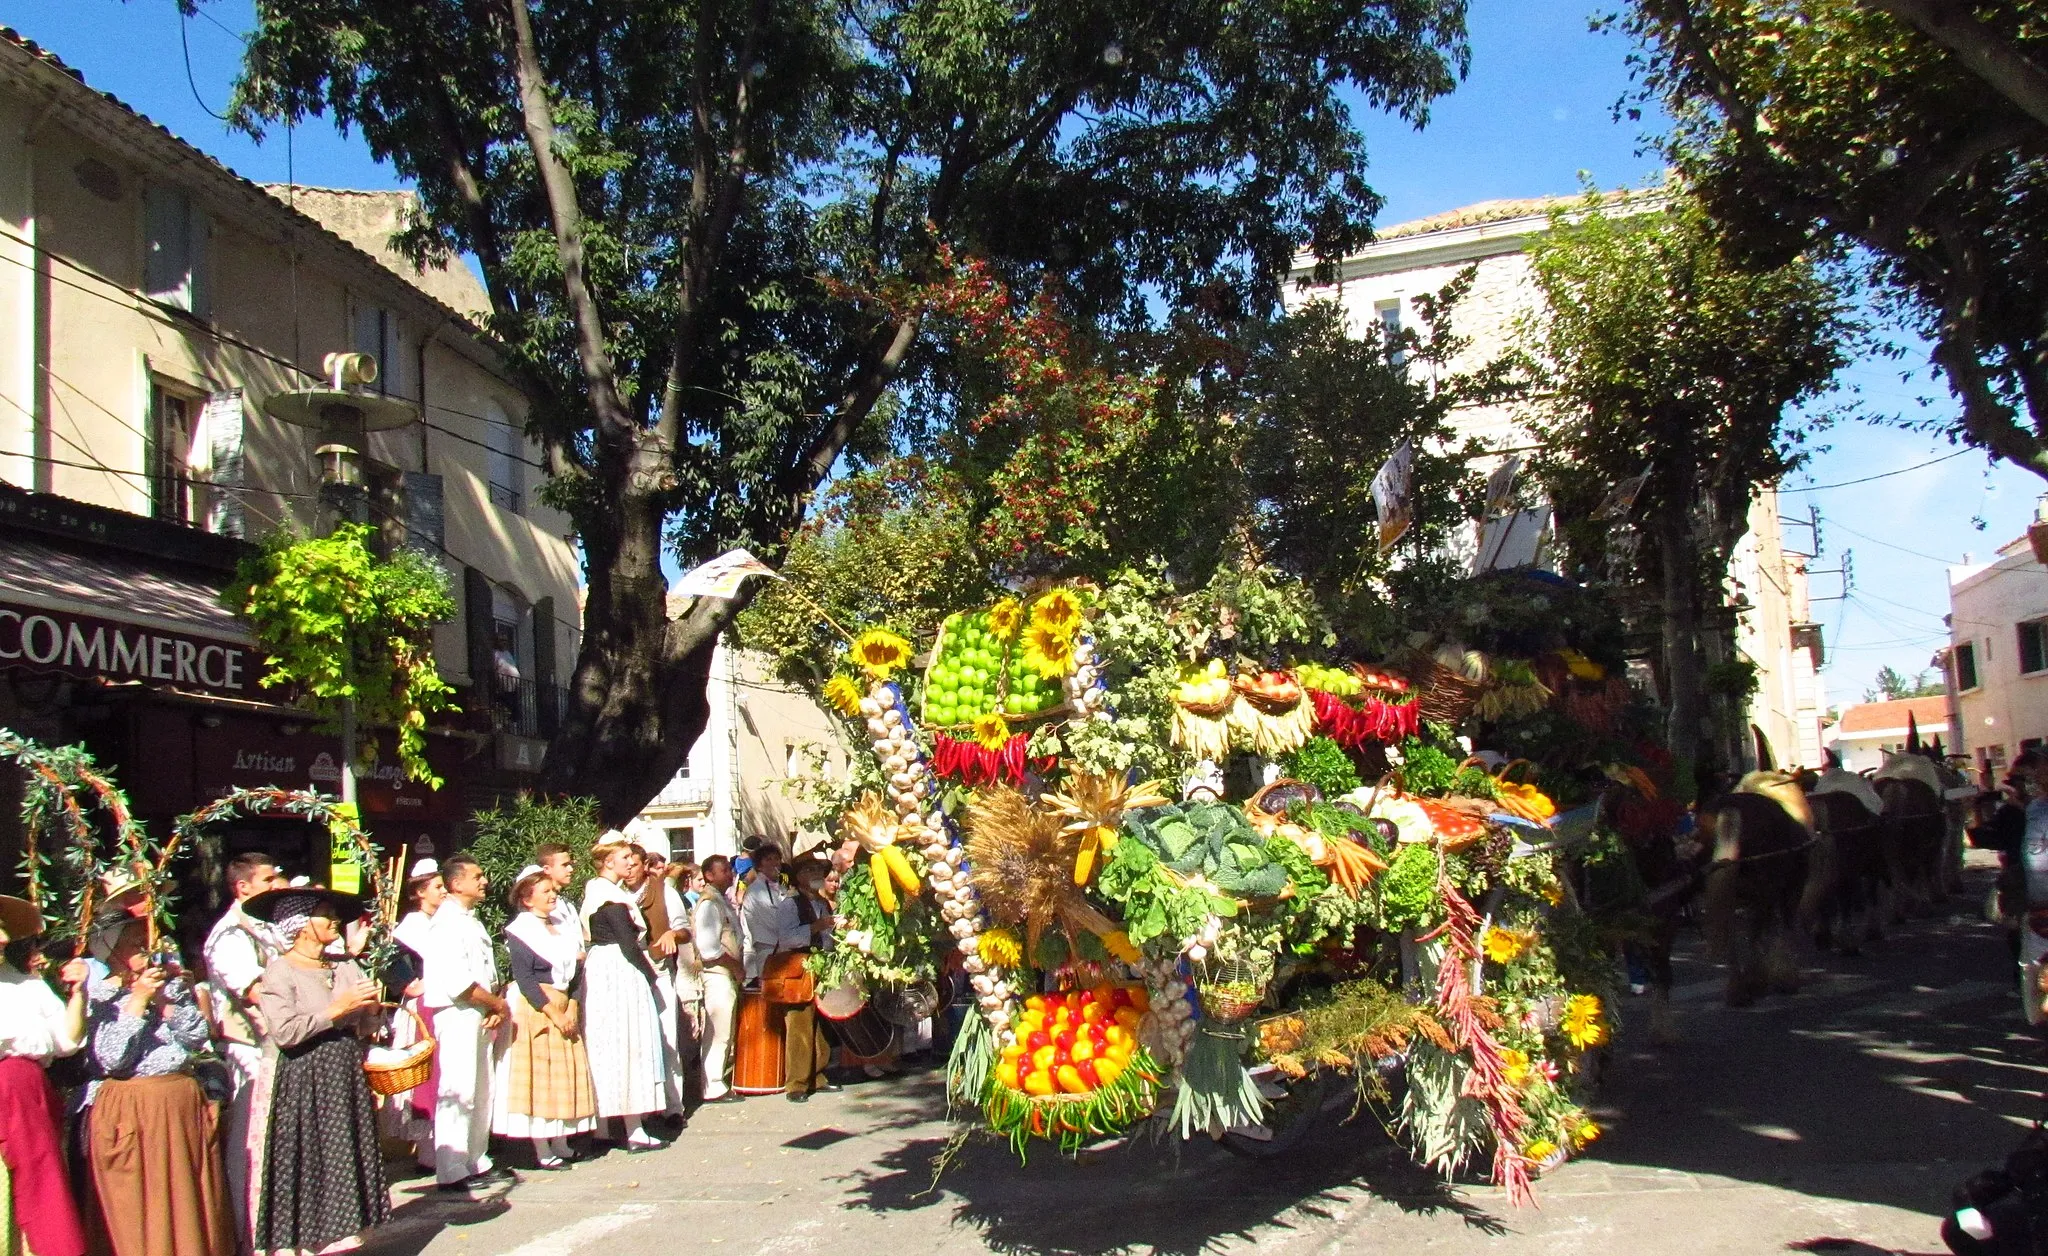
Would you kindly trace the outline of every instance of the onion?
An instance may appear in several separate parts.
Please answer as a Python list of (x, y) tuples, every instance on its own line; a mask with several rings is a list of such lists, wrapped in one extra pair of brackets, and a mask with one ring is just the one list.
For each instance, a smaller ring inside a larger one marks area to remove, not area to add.
[(962, 963), (963, 969), (971, 975), (984, 974), (988, 969), (987, 963), (977, 955), (965, 958)]
[(880, 717), (883, 708), (880, 702), (873, 696), (864, 696), (859, 700), (858, 708), (861, 715), (871, 720)]

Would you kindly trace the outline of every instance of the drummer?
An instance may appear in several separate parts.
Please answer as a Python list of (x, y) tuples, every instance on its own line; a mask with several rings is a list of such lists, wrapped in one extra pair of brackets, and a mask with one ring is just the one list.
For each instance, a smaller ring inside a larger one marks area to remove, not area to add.
[[(785, 1095), (793, 1102), (803, 1102), (818, 1090), (832, 1088), (826, 1077), (832, 1046), (822, 1029), (816, 1007), (809, 1002), (788, 1007), (784, 1015), (785, 1058), (786, 1062)], [(789, 899), (794, 928), (785, 927), (784, 940), (790, 950), (806, 951), (831, 947), (833, 907), (822, 891), (830, 866), (825, 858), (809, 857), (798, 860), (792, 873), (797, 892)]]

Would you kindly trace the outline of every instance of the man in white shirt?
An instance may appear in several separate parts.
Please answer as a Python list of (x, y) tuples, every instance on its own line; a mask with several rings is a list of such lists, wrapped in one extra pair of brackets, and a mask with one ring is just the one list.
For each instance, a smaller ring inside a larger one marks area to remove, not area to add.
[(261, 1180), (262, 1149), (268, 1120), (256, 1120), (254, 1114), (268, 1110), (269, 1075), (265, 1065), (263, 1027), (255, 1002), (255, 987), (265, 968), (283, 949), (270, 926), (243, 913), (241, 904), (256, 895), (287, 884), (273, 859), (263, 852), (242, 852), (229, 861), (225, 875), (233, 903), (207, 935), (201, 955), (213, 995), (209, 1003), (216, 1038), (229, 1071), (232, 1088), (221, 1137), (224, 1165), (243, 1247), (253, 1242), (254, 1185)]
[(492, 1113), (492, 1047), (495, 1033), (510, 1011), (497, 992), (496, 960), (490, 936), (472, 913), (489, 889), (488, 878), (474, 858), (458, 852), (440, 866), (449, 896), (432, 918), (424, 964), (422, 1005), (431, 1015), (438, 1046), (438, 1078), (434, 1122), (435, 1180), (442, 1191), (466, 1192), (477, 1187), (518, 1180), (509, 1168), (494, 1167), (487, 1153)]
[(754, 857), (755, 881), (744, 897), (741, 912), (746, 946), (745, 971), (749, 989), (759, 981), (769, 956), (779, 951), (798, 949), (808, 943), (809, 931), (800, 927), (793, 893), (781, 880), (783, 856), (779, 846), (769, 843), (758, 848)]
[(733, 1102), (740, 1097), (729, 1088), (734, 1018), (742, 976), (741, 920), (727, 895), (735, 879), (729, 857), (717, 853), (704, 860), (701, 871), (707, 887), (692, 911), (692, 942), (702, 970), (704, 1040), (701, 1048), (704, 1102)]
[(536, 848), (534, 861), (555, 885), (557, 892), (556, 904), (549, 914), (549, 921), (559, 930), (564, 930), (581, 936), (582, 930), (578, 909), (572, 900), (570, 886), (574, 876), (574, 855), (568, 846), (558, 843), (545, 843)]

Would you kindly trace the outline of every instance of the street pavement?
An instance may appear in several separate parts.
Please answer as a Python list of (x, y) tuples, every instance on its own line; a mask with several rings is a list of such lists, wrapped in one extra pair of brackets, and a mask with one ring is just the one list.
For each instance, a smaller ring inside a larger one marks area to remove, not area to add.
[[(1384, 1251), (1712, 1256), (1777, 1252), (1941, 1253), (1937, 1221), (1954, 1184), (2004, 1156), (2041, 1111), (2046, 1055), (2021, 1019), (2002, 940), (1959, 899), (1946, 915), (1910, 923), (1859, 958), (1808, 956), (1804, 990), (1737, 1012), (1720, 1005), (1717, 974), (1687, 938), (1676, 993), (1681, 1045), (1649, 1046), (1647, 999), (1627, 1002), (1596, 1113), (1608, 1131), (1590, 1154), (1538, 1182), (1536, 1209), (1516, 1209), (1484, 1183), (1441, 1186), (1406, 1162), (1369, 1116), (1281, 1162), (1251, 1163), (1212, 1145), (1135, 1145), (1067, 1160), (1040, 1145), (1021, 1168), (1007, 1148), (984, 1139), (967, 1144), (933, 1187), (933, 1162), (951, 1137), (936, 1072), (856, 1085), (797, 1106), (775, 1096), (699, 1110), (677, 1142), (660, 1152), (610, 1155), (557, 1173), (527, 1173), (519, 1185), (475, 1201), (447, 1201), (422, 1180), (397, 1185), (395, 1220), (365, 1248), (376, 1256), (561, 1256), (675, 1251), (900, 1256), (960, 1253), (1273, 1252), (1283, 1256)], [(1976, 855), (1971, 880), (1978, 903), (1989, 880)]]

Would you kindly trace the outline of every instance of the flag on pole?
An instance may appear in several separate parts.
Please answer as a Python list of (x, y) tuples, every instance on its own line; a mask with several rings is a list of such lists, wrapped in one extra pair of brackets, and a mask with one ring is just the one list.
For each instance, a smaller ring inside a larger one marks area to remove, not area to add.
[(778, 573), (743, 548), (738, 547), (691, 570), (680, 577), (671, 590), (671, 594), (728, 599), (735, 597), (744, 580), (753, 576), (782, 579)]
[(1385, 557), (1413, 524), (1413, 465), (1415, 453), (1412, 443), (1405, 440), (1390, 456), (1375, 475), (1371, 486), (1378, 519), (1379, 553)]

